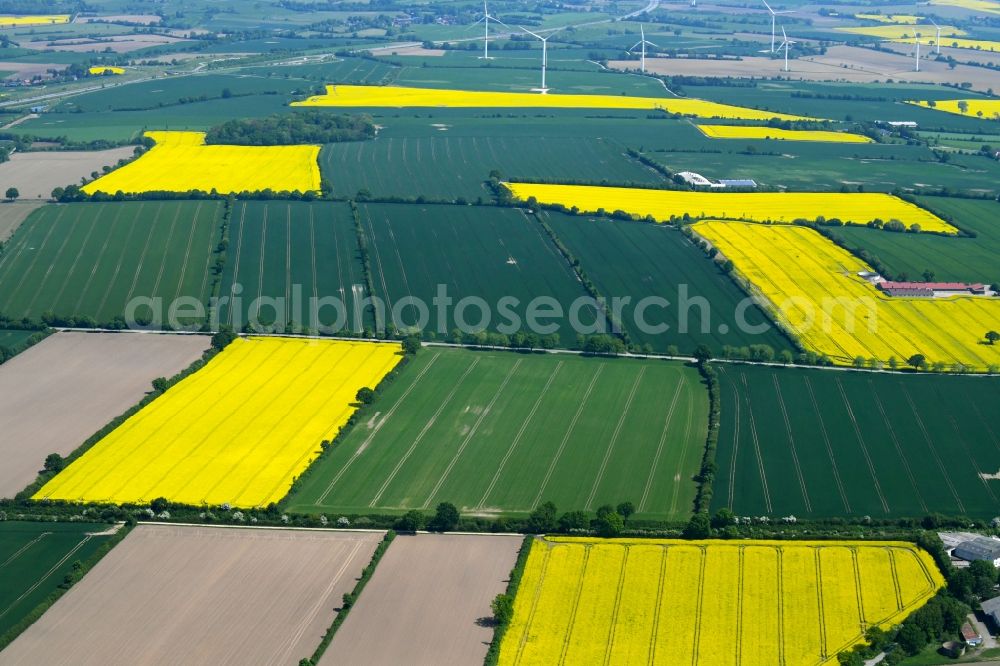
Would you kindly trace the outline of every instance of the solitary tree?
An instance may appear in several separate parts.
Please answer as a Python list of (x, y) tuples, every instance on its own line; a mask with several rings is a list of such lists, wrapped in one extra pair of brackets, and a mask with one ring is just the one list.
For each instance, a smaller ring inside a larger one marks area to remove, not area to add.
[(514, 603), (513, 598), (509, 595), (501, 593), (497, 595), (491, 603), (491, 607), (495, 623), (502, 626), (507, 625), (510, 621), (513, 615), (513, 607)]
[(409, 355), (415, 355), (421, 348), (422, 344), (419, 336), (415, 335), (409, 335), (402, 342), (402, 346), (405, 353)]
[(160, 393), (166, 391), (168, 387), (168, 383), (166, 379), (162, 377), (157, 377), (152, 382), (152, 387), (155, 392)]
[(616, 508), (617, 513), (626, 521), (636, 512), (636, 508), (633, 502), (629, 501), (626, 501), (618, 504)]
[(370, 404), (374, 401), (375, 397), (375, 392), (371, 388), (367, 387), (363, 387), (358, 390), (356, 397), (357, 401), (363, 404)]
[(541, 503), (530, 515), (527, 522), (527, 526), (530, 532), (535, 533), (543, 533), (551, 531), (556, 527), (557, 509), (556, 505), (552, 501)]
[(920, 370), (924, 368), (927, 364), (925, 356), (921, 354), (915, 354), (908, 359), (907, 363), (915, 369)]
[(59, 453), (51, 453), (45, 458), (44, 467), (45, 471), (52, 472), (58, 472), (62, 470), (64, 466), (64, 459)]
[(448, 502), (442, 502), (437, 507), (435, 515), (427, 526), (431, 531), (444, 532), (453, 530), (458, 524), (460, 517), (458, 509), (452, 504)]
[(684, 538), (695, 539), (702, 539), (711, 536), (711, 525), (709, 516), (705, 513), (697, 513), (692, 516), (687, 525), (683, 531)]
[(985, 336), (986, 339), (990, 345), (994, 345), (1000, 338), (1000, 334), (996, 331), (991, 330), (986, 333)]
[(6, 190), (5, 196), (8, 201), (13, 201), (17, 199), (20, 195), (19, 190), (15, 187), (11, 187)]
[(394, 525), (395, 530), (403, 532), (414, 532), (420, 529), (424, 520), (423, 514), (417, 510), (410, 510), (396, 521)]

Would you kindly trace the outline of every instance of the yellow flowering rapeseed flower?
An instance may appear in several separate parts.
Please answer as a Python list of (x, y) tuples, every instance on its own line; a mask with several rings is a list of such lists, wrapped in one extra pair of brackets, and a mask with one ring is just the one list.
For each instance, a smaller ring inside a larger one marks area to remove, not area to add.
[(695, 117), (758, 120), (777, 118), (784, 120), (804, 120), (804, 117), (759, 110), (696, 99), (680, 98), (661, 98), (584, 94), (544, 94), (505, 92), (473, 91), (385, 86), (328, 85), (326, 94), (308, 97), (305, 101), (293, 102), (293, 106), (365, 107), (398, 107), (553, 108), (636, 109), (662, 110), (668, 113)]
[(288, 491), (294, 478), (301, 474), (320, 451), (321, 442), (333, 439), (354, 411), (358, 389), (376, 386), (401, 358), (397, 344), (261, 337), (235, 340), (202, 369), (180, 381), (101, 440), (47, 484), (33, 498), (107, 503), (146, 503), (158, 497), (192, 505), (228, 503), (236, 507), (260, 507), (280, 500)]
[(750, 666), (835, 664), (837, 653), (863, 641), (866, 629), (894, 625), (924, 604), (945, 582), (928, 554), (905, 542), (694, 541), (555, 537), (533, 542), (515, 600), (514, 617), (502, 641), (499, 659), (502, 666), (563, 663), (654, 663)]
[(891, 357), (903, 364), (914, 355), (922, 354), (928, 363), (960, 364), (976, 371), (1000, 363), (1000, 346), (979, 344), (986, 332), (995, 328), (1000, 318), (1000, 298), (965, 296), (930, 298), (886, 296), (858, 274), (872, 270), (870, 266), (808, 227), (703, 220), (692, 228), (734, 263), (734, 269), (778, 320), (808, 349), (827, 356), (837, 364), (850, 364), (858, 357), (888, 362)]
[(763, 126), (729, 125), (696, 125), (709, 138), (730, 139), (767, 139), (814, 142), (859, 143), (872, 143), (871, 139), (863, 135), (844, 132), (815, 130), (788, 130)]
[(715, 217), (787, 224), (798, 218), (814, 220), (820, 215), (828, 219), (838, 218), (846, 224), (866, 224), (876, 218), (885, 220), (898, 219), (907, 226), (918, 224), (921, 230), (957, 233), (955, 228), (925, 209), (888, 194), (880, 193), (836, 193), (730, 192), (693, 191), (518, 183), (508, 183), (508, 187), (515, 197), (525, 201), (532, 197), (542, 204), (560, 204), (569, 208), (576, 207), (583, 212), (597, 212), (600, 208), (609, 213), (618, 210), (640, 217), (651, 216), (659, 221), (669, 220), (672, 216)]
[(82, 187), (85, 193), (139, 193), (153, 191), (187, 192), (191, 190), (216, 191), (223, 194), (270, 189), (276, 191), (317, 191), (321, 185), (317, 158), (321, 147), (309, 145), (252, 146), (204, 145), (204, 132), (151, 131), (144, 134), (157, 144), (136, 160)]
[(91, 66), (88, 70), (88, 74), (97, 76), (102, 75), (108, 72), (115, 75), (122, 75), (125, 73), (125, 69), (121, 67), (111, 66)]
[(58, 24), (68, 23), (70, 19), (70, 15), (26, 15), (16, 16), (6, 15), (0, 17), (0, 28)]
[(954, 114), (995, 119), (1000, 119), (1000, 99), (970, 98), (970, 99), (940, 100), (933, 101), (933, 105), (927, 101), (912, 101), (908, 103)]

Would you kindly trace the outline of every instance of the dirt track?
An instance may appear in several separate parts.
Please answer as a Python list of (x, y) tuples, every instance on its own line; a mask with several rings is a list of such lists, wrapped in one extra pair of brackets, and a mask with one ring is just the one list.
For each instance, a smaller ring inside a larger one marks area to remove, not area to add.
[(192, 526), (140, 525), (84, 578), (0, 655), (4, 666), (136, 664), (292, 665), (311, 655), (333, 619), (344, 593), (351, 590), (382, 537), (381, 533), (247, 529)]
[(81, 177), (90, 178), (93, 171), (101, 171), (103, 166), (114, 166), (120, 159), (132, 157), (134, 149), (131, 145), (102, 151), (65, 151), (19, 152), (12, 155), (9, 161), (0, 164), (0, 194), (10, 187), (16, 187), (19, 191), (21, 199), (49, 199), (54, 188), (79, 183)]
[(437, 666), (444, 664), (482, 664), (493, 633), (492, 627), (479, 625), (476, 620), (491, 617), (490, 601), (504, 591), (522, 539), (518, 536), (466, 535), (422, 535), (398, 536), (383, 557), (376, 572), (320, 662), (321, 666), (345, 664), (385, 665), (398, 664)]
[(0, 482), (0, 497), (11, 497), (33, 481), (49, 453), (69, 454), (103, 426), (138, 402), (151, 387), (151, 381), (158, 376), (172, 376), (192, 363), (211, 344), (206, 336), (91, 333), (57, 333), (0, 366)]

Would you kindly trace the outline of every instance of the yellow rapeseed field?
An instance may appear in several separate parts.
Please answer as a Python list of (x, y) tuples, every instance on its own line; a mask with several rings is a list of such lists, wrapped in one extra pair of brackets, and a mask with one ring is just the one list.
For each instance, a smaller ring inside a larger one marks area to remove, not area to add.
[(696, 125), (709, 138), (732, 139), (767, 139), (814, 142), (859, 143), (872, 143), (871, 139), (863, 135), (844, 132), (816, 130), (788, 130), (763, 126), (729, 125)]
[[(856, 34), (882, 38), (889, 40), (902, 40), (907, 39), (912, 40), (915, 35), (936, 37), (937, 29), (932, 25), (920, 25), (916, 26), (900, 25), (882, 25), (880, 26), (852, 27), (841, 27), (836, 30)], [(964, 31), (953, 26), (941, 25), (942, 44), (946, 44), (945, 37), (963, 36), (968, 34)]]
[(711, 217), (779, 223), (790, 223), (798, 218), (813, 220), (820, 216), (830, 219), (838, 218), (847, 224), (866, 224), (874, 218), (885, 220), (898, 219), (907, 226), (918, 224), (922, 230), (956, 233), (956, 229), (930, 212), (894, 196), (882, 193), (801, 193), (688, 191), (543, 184), (509, 183), (508, 187), (515, 197), (525, 201), (532, 197), (542, 204), (561, 204), (569, 208), (575, 207), (585, 212), (597, 212), (600, 208), (609, 213), (619, 210), (641, 217), (651, 216), (659, 221), (669, 220), (673, 216)]
[(0, 17), (0, 28), (42, 25), (61, 24), (68, 23), (70, 19), (70, 15), (25, 15), (17, 16), (5, 15)]
[(971, 10), (973, 11), (1000, 14), (1000, 2), (996, 2), (991, 0), (930, 0), (930, 5), (949, 6), (953, 6)]
[(856, 14), (853, 16), (857, 19), (875, 21), (881, 23), (907, 25), (914, 25), (924, 18), (922, 16), (899, 14), (890, 14), (886, 15), (878, 14)]
[(117, 192), (136, 193), (155, 191), (187, 192), (191, 190), (216, 191), (223, 194), (270, 189), (276, 191), (317, 191), (320, 186), (320, 175), (317, 161), (320, 147), (311, 145), (259, 146), (204, 145), (204, 132), (164, 131), (149, 131), (144, 134), (157, 144), (136, 160), (84, 186), (83, 191), (88, 194), (99, 192), (113, 194)]
[(355, 395), (361, 387), (375, 387), (401, 358), (397, 344), (261, 337), (235, 340), (202, 369), (190, 375), (127, 420), (44, 486), (33, 498), (92, 502), (145, 503), (159, 497), (192, 505), (228, 503), (236, 507), (259, 507), (280, 500), (320, 451), (321, 442), (333, 438), (355, 410)]
[(752, 289), (779, 321), (796, 336), (805, 348), (830, 357), (836, 364), (850, 364), (858, 356), (888, 363), (892, 357), (902, 366), (915, 354), (923, 354), (928, 363), (962, 364), (968, 368), (981, 371), (1000, 363), (1000, 345), (981, 344), (987, 331), (995, 330), (1000, 319), (1000, 298), (985, 297), (913, 298), (886, 296), (857, 274), (872, 268), (809, 227), (718, 221), (701, 221), (693, 229), (734, 263), (735, 271), (752, 285)]
[(863, 641), (864, 631), (873, 626), (889, 627), (922, 606), (945, 583), (929, 555), (908, 542), (700, 541), (554, 537), (533, 542), (515, 601), (513, 620), (501, 644), (499, 663), (504, 666), (538, 664), (695, 664), (707, 666), (811, 666), (837, 663), (837, 653)]
[(912, 101), (908, 103), (954, 114), (993, 119), (1000, 119), (1000, 99), (971, 98), (962, 100), (937, 100), (933, 102), (933, 107), (929, 101)]
[(91, 75), (102, 75), (108, 72), (117, 75), (122, 75), (126, 72), (124, 68), (112, 66), (93, 66), (88, 69), (88, 73)]
[(679, 98), (661, 98), (603, 95), (546, 94), (474, 91), (384, 86), (328, 85), (326, 94), (314, 96), (291, 104), (296, 106), (363, 107), (458, 107), (491, 108), (583, 108), (606, 109), (659, 109), (671, 114), (708, 118), (763, 120), (774, 118), (786, 120), (800, 120), (804, 117), (759, 110), (695, 99)]
[[(948, 47), (993, 52), (1000, 52), (1000, 42), (995, 41), (968, 39), (953, 37), (942, 37), (941, 42), (941, 47)], [(933, 46), (935, 42), (935, 34), (928, 35), (922, 35), (919, 39), (920, 43)], [(898, 39), (888, 40), (897, 43), (913, 44), (913, 38), (908, 39)]]

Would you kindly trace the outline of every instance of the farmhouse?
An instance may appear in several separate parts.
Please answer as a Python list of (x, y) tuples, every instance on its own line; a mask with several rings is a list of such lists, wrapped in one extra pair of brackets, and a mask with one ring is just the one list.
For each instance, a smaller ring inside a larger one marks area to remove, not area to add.
[(877, 287), (890, 296), (906, 296), (927, 297), (961, 295), (986, 295), (986, 285), (979, 283), (937, 282), (916, 282), (890, 281), (886, 280), (877, 283)]

